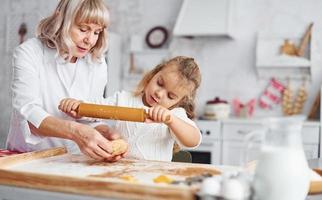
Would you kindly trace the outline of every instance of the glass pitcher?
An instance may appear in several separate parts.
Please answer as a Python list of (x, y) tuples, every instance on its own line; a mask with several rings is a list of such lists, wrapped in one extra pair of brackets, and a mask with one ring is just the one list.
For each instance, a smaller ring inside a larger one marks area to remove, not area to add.
[(304, 200), (308, 192), (310, 183), (309, 174), (309, 169), (303, 148), (301, 135), (302, 125), (305, 117), (299, 116), (290, 117), (270, 118), (264, 121), (264, 125), (265, 129), (262, 131), (255, 131), (246, 135), (246, 155), (250, 145), (253, 143), (255, 138), (260, 135), (262, 136), (262, 142), (254, 177), (253, 185), (255, 194), (255, 199), (262, 200)]

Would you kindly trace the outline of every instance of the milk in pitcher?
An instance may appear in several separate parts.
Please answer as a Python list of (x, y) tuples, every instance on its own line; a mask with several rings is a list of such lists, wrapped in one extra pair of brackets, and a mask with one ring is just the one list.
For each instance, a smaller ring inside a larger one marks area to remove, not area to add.
[(267, 146), (263, 146), (260, 155), (258, 165), (256, 169), (254, 180), (254, 188), (256, 192), (256, 199), (263, 200), (304, 200), (308, 192), (309, 188), (309, 170), (304, 153), (302, 149), (286, 147)]

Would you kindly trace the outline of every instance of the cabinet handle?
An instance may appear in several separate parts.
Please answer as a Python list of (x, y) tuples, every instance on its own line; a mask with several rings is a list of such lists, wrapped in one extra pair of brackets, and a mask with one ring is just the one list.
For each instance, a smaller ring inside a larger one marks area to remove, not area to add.
[(252, 131), (248, 131), (238, 130), (237, 133), (241, 135), (246, 135)]
[(203, 142), (199, 145), (202, 146), (208, 146), (206, 147), (210, 146), (214, 146), (214, 142)]

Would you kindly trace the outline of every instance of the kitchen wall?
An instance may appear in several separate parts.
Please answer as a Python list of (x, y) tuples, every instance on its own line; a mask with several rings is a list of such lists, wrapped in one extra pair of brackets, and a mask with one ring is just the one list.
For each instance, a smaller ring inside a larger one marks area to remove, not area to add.
[[(256, 35), (259, 30), (288, 33), (292, 34), (294, 31), (303, 32), (310, 21), (315, 21), (313, 44), (315, 48), (312, 57), (312, 79), (308, 84), (309, 99), (305, 106), (304, 113), (308, 112), (317, 92), (320, 87), (322, 75), (322, 26), (322, 0), (286, 0), (282, 1), (276, 0), (235, 0), (235, 5), (233, 11), (233, 29), (234, 39), (222, 37), (197, 37), (192, 39), (171, 37), (165, 48), (173, 55), (183, 55), (194, 56), (201, 68), (203, 81), (198, 94), (197, 107), (198, 115), (202, 114), (203, 106), (206, 101), (216, 96), (229, 100), (237, 97), (246, 102), (251, 98), (258, 97), (266, 86), (268, 81), (257, 77), (255, 65)], [(0, 78), (0, 107), (1, 113), (0, 118), (1, 122), (0, 131), (0, 147), (4, 147), (5, 140), (8, 129), (11, 107), (10, 97), (11, 61), (11, 54), (14, 44), (13, 40), (18, 39), (17, 30), (13, 30), (14, 24), (20, 24), (24, 19), (30, 27), (35, 26), (37, 19), (49, 15), (56, 5), (57, 0), (2, 0), (0, 11), (0, 45), (4, 48), (0, 48), (0, 65), (1, 69)], [(112, 17), (112, 23), (111, 30), (122, 37), (122, 75), (128, 71), (130, 41), (128, 36), (137, 35), (144, 37), (150, 28), (157, 25), (165, 26), (168, 30), (172, 30), (182, 2), (181, 0), (133, 0), (129, 1), (123, 0), (105, 0), (111, 9)], [(256, 107), (255, 116), (280, 115), (280, 109), (276, 108), (269, 111), (263, 111)], [(122, 76), (122, 88), (130, 88), (134, 81)], [(296, 86), (301, 82), (291, 81)], [(29, 30), (29, 37), (33, 31)]]

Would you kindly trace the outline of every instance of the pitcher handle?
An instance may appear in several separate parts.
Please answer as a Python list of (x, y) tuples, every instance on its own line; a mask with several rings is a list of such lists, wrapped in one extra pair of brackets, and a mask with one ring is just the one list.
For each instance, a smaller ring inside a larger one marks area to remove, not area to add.
[(244, 146), (243, 148), (242, 163), (241, 163), (243, 167), (247, 167), (246, 166), (248, 162), (249, 151), (252, 146), (253, 146), (254, 142), (259, 140), (261, 144), (263, 142), (264, 134), (265, 136), (266, 129), (260, 129), (252, 131), (245, 135), (243, 142)]

